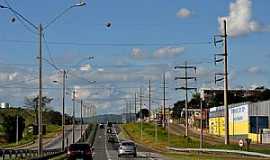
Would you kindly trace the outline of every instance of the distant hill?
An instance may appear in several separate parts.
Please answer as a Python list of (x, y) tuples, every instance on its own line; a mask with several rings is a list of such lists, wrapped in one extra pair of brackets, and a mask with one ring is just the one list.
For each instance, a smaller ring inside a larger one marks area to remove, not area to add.
[[(99, 123), (107, 123), (107, 121), (118, 123), (122, 123), (122, 115), (110, 114), (107, 114), (103, 115), (98, 115), (94, 117), (86, 118), (84, 118), (84, 123), (98, 122)], [(79, 121), (79, 118), (76, 118), (77, 121)]]

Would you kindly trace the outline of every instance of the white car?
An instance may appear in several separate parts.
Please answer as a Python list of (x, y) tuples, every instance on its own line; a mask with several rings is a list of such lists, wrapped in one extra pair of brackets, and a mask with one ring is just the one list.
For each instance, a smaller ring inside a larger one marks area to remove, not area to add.
[(133, 141), (123, 141), (119, 143), (121, 144), (120, 145), (118, 151), (118, 157), (121, 157), (123, 155), (133, 155), (133, 157), (137, 157), (136, 145), (135, 144)]

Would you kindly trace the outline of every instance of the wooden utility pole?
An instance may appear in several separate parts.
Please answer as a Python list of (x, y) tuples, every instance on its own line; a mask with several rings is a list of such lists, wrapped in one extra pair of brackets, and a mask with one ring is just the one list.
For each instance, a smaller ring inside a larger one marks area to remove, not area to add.
[(140, 88), (140, 112), (139, 110), (140, 116), (140, 137), (142, 141), (142, 137), (143, 135), (142, 134), (143, 128), (142, 124), (143, 120), (142, 105), (142, 99), (143, 97), (142, 92), (142, 88)]
[(137, 119), (137, 93), (135, 92), (134, 106), (135, 118), (135, 123)]
[(151, 118), (151, 80), (149, 80), (149, 89), (148, 87), (149, 93), (148, 97), (149, 101), (149, 105), (148, 103), (149, 111), (149, 115)]
[(163, 127), (166, 127), (166, 99), (167, 101), (166, 96), (166, 87), (167, 89), (166, 84), (166, 76), (164, 72), (163, 77), (163, 81), (162, 86), (163, 92), (163, 96), (162, 101), (163, 99), (162, 115), (163, 115), (162, 118), (162, 123)]
[(175, 80), (185, 80), (185, 87), (176, 88), (176, 90), (185, 90), (185, 136), (188, 136), (188, 91), (191, 90), (197, 90), (197, 88), (189, 87), (188, 86), (188, 80), (190, 80), (194, 79), (196, 82), (196, 77), (192, 77), (188, 76), (188, 69), (194, 69), (196, 74), (196, 67), (194, 66), (188, 66), (187, 61), (186, 61), (184, 66), (176, 66), (175, 69), (183, 69), (185, 70), (185, 74), (184, 77), (176, 77)]
[(227, 27), (226, 20), (224, 20), (224, 105), (225, 125), (225, 143), (226, 145), (229, 144), (229, 117), (228, 100), (228, 62), (227, 57), (228, 59), (227, 41)]
[(201, 98), (200, 100), (200, 148), (204, 147), (203, 146), (203, 106)]
[[(224, 125), (224, 142), (227, 146), (230, 142), (229, 141), (229, 117), (228, 98), (228, 51), (227, 36), (228, 38), (227, 31), (227, 23), (225, 19), (224, 21), (224, 31), (223, 35), (216, 35), (214, 38), (214, 42), (215, 46), (219, 43), (224, 43), (224, 53), (222, 54), (215, 54), (215, 64), (219, 62), (224, 62), (224, 73), (216, 73), (215, 76), (215, 83), (220, 81), (224, 80), (224, 120), (225, 118)], [(216, 37), (220, 37), (224, 39), (218, 40), (216, 40)], [(216, 56), (221, 56), (224, 58), (218, 59), (216, 58)], [(224, 76), (221, 78), (217, 78), (217, 76)]]

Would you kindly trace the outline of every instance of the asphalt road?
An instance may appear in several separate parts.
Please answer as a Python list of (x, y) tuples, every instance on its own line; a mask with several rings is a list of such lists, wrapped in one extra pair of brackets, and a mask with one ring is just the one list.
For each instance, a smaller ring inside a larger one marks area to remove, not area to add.
[[(46, 149), (57, 149), (62, 147), (62, 135), (58, 135), (60, 136), (56, 137), (53, 139), (47, 144), (45, 146)], [(65, 146), (67, 146), (72, 143), (72, 126), (70, 125), (68, 126), (66, 126), (65, 131)], [(77, 142), (80, 138), (81, 133), (80, 126), (81, 125), (75, 125), (75, 142)], [(83, 134), (84, 132), (87, 127), (87, 125), (83, 125)]]
[[(163, 160), (158, 154), (146, 151), (148, 150), (141, 147), (137, 147), (137, 156), (138, 157), (134, 158), (131, 156), (124, 157), (118, 158), (118, 154), (117, 152), (119, 144), (120, 143), (111, 143), (107, 142), (106, 133), (106, 129), (98, 129), (97, 132), (95, 139), (94, 146), (93, 144), (94, 150), (94, 160), (142, 160), (140, 159), (147, 160)], [(116, 139), (118, 138), (117, 136)]]
[[(58, 149), (62, 147), (62, 136), (60, 133), (58, 136), (52, 139), (51, 140), (45, 144), (43, 144), (45, 150), (46, 149)], [(65, 140), (66, 138), (65, 142), (65, 146), (67, 146), (72, 143), (72, 125), (68, 125), (66, 126), (65, 127)], [(79, 140), (80, 138), (80, 125), (75, 125), (75, 142)], [(37, 149), (37, 143), (36, 143), (32, 145), (19, 148), (20, 149)], [(87, 125), (83, 125), (83, 130), (84, 132), (87, 127)]]

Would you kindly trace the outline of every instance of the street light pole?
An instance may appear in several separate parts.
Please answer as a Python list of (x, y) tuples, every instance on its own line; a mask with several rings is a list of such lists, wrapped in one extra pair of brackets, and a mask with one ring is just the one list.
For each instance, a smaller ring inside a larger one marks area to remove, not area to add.
[(66, 72), (67, 71), (63, 70), (63, 74), (62, 85), (63, 83), (62, 92), (62, 151), (64, 151), (65, 147), (65, 86)]
[(73, 108), (72, 111), (73, 109), (72, 113), (73, 112), (72, 116), (73, 114), (72, 118), (73, 116), (72, 121), (72, 142), (74, 145), (75, 141), (75, 89), (73, 92), (73, 96), (72, 94), (73, 98), (72, 96), (73, 106)]
[(38, 56), (39, 62), (39, 95), (38, 116), (38, 155), (41, 156), (43, 155), (42, 150), (42, 129), (43, 125), (42, 120), (42, 104), (43, 106), (42, 97), (42, 41), (43, 29), (41, 23), (38, 28), (39, 34), (39, 48), (38, 46), (39, 54), (39, 58)]
[(41, 23), (39, 26), (37, 26), (21, 14), (15, 10), (10, 6), (5, 6), (0, 4), (0, 8), (3, 9), (7, 9), (11, 11), (16, 17), (20, 18), (25, 22), (36, 30), (38, 31), (39, 42), (38, 53), (39, 51), (39, 56), (37, 57), (39, 60), (39, 89), (38, 108), (38, 155), (41, 156), (43, 155), (42, 150), (42, 112), (43, 106), (42, 108), (43, 103), (42, 92), (42, 59), (43, 61), (42, 54), (42, 44), (43, 30), (45, 30), (46, 29), (57, 20), (61, 17), (72, 8), (85, 6), (86, 4), (85, 2), (81, 1), (80, 3), (73, 5), (68, 8), (62, 12), (58, 15), (43, 28)]
[(82, 139), (83, 134), (82, 136), (83, 127), (82, 129), (83, 120), (83, 116), (82, 118), (83, 112), (83, 100), (81, 100), (81, 104), (80, 108), (81, 106), (80, 111), (81, 115), (80, 119), (81, 117), (80, 124), (80, 133)]
[(16, 143), (18, 146), (19, 138), (19, 122), (18, 111), (16, 114)]

